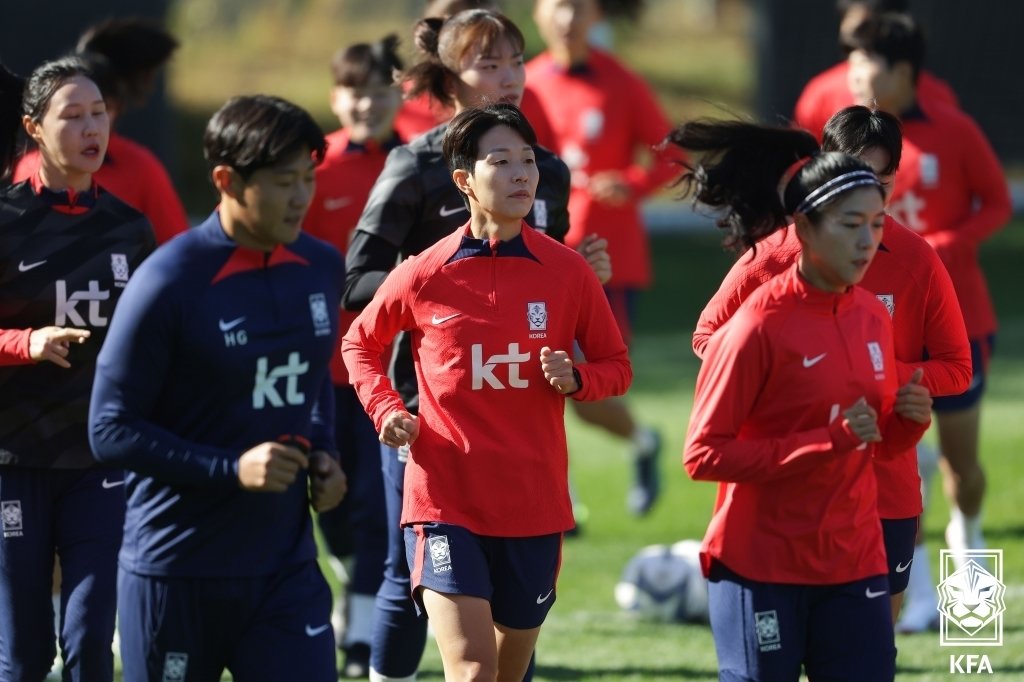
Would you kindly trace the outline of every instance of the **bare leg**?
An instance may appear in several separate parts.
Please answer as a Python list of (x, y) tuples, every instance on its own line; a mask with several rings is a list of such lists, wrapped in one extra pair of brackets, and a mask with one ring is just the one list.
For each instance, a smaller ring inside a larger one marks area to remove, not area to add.
[(529, 629), (515, 629), (495, 624), (494, 629), (498, 650), (498, 682), (521, 682), (526, 674), (540, 631), (540, 627)]
[[(496, 682), (498, 673), (498, 651), (489, 601), (480, 598), (463, 595), (442, 594), (428, 589), (422, 589), (423, 602), (433, 628), (443, 662), (446, 680), (450, 682), (464, 682), (475, 681)], [(528, 652), (523, 667), (523, 672), (530, 657)]]

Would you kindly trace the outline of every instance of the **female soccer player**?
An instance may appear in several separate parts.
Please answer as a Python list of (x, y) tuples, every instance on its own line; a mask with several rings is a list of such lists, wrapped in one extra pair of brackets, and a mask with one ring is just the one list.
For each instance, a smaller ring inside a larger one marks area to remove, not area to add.
[[(116, 18), (107, 20), (89, 28), (82, 34), (77, 47), (78, 54), (89, 63), (106, 102), (111, 128), (107, 153), (95, 179), (99, 185), (144, 214), (153, 226), (159, 244), (188, 228), (186, 213), (163, 164), (149, 149), (115, 132), (113, 128), (119, 115), (134, 106), (141, 106), (151, 93), (158, 72), (178, 47), (178, 41), (157, 23), (139, 18)], [(19, 161), (15, 175), (15, 181), (27, 179), (37, 173), (40, 161), (38, 151), (32, 150)]]
[[(573, 172), (570, 205), (571, 227), (565, 243), (574, 246), (587, 236), (598, 234), (607, 239), (614, 272), (605, 288), (626, 342), (630, 341), (638, 293), (650, 286), (652, 278), (648, 238), (642, 222), (638, 203), (678, 174), (678, 167), (669, 161), (675, 149), (652, 152), (671, 128), (649, 86), (610, 54), (589, 45), (590, 30), (602, 17), (600, 0), (536, 0), (533, 17), (548, 50), (527, 63), (527, 80), (539, 106), (537, 110), (524, 101), (524, 112), (533, 120), (537, 112), (550, 122), (550, 136), (538, 131), (540, 143), (557, 152)], [(635, 478), (627, 499), (627, 508), (637, 516), (647, 515), (655, 503), (659, 492), (657, 456), (661, 445), (657, 432), (636, 420), (624, 400), (609, 400), (578, 405), (577, 414), (584, 420), (631, 444)], [(645, 164), (636, 161), (643, 153), (652, 158)]]
[(683, 460), (693, 479), (720, 481), (717, 505), (702, 548), (702, 562), (709, 579), (710, 613), (722, 679), (798, 680), (802, 665), (810, 679), (893, 680), (895, 652), (885, 556), (872, 458), (889, 456), (911, 447), (928, 426), (931, 401), (918, 368), (902, 388), (887, 310), (876, 298), (858, 286), (880, 244), (884, 223), (882, 186), (868, 165), (839, 152), (814, 155), (817, 147), (809, 133), (736, 122), (695, 123), (679, 127), (669, 139), (683, 148), (704, 154), (704, 161), (685, 177), (699, 201), (724, 210), (734, 241), (747, 247), (785, 224), (792, 214), (802, 253), (792, 267), (754, 292), (708, 343), (699, 375)]
[[(443, 124), (391, 152), (380, 176), (372, 189), (346, 255), (346, 285), (342, 304), (350, 311), (365, 307), (397, 260), (408, 258), (447, 236), (466, 222), (467, 210), (441, 155), (441, 144), (447, 125)], [(459, 110), (486, 102), (519, 103), (524, 89), (523, 36), (512, 21), (493, 11), (479, 9), (462, 12), (445, 19), (428, 19), (417, 23), (415, 41), (423, 56), (404, 76), (413, 96), (425, 91)], [(371, 679), (412, 680), (425, 647), (426, 623), (418, 618), (410, 595), (408, 565), (405, 559), (404, 539), (399, 526), (406, 454), (384, 445), (382, 455), (388, 515), (389, 547), (384, 580), (377, 597), (371, 657)], [(568, 230), (569, 173), (567, 167), (550, 152), (538, 146), (535, 157), (541, 180), (526, 222), (560, 241)], [(414, 415), (419, 405), (409, 335), (398, 336), (391, 368), (393, 383)], [(582, 250), (599, 276), (607, 279), (609, 268), (603, 242), (586, 243)]]
[[(7, 124), (20, 124), (39, 148), (40, 168), (31, 178), (0, 190), (0, 274), (5, 284), (0, 291), (1, 325), (26, 330), (29, 356), (51, 362), (0, 367), (0, 504), (4, 529), (0, 541), (0, 679), (43, 679), (54, 660), (54, 625), (51, 586), (55, 550), (62, 568), (61, 635), (65, 679), (112, 680), (116, 560), (124, 517), (123, 473), (95, 466), (87, 438), (87, 410), (96, 361), (111, 315), (129, 278), (155, 245), (149, 221), (93, 182), (107, 149), (109, 122), (105, 102), (85, 63), (75, 57), (43, 63), (24, 84), (6, 76), (0, 89), (0, 111), (20, 113), (20, 119), (4, 116)], [(16, 131), (13, 125), (0, 132), (0, 168), (10, 168)], [(46, 336), (50, 342), (36, 355), (32, 348)], [(56, 328), (81, 329), (63, 338)]]
[[(952, 511), (944, 536), (957, 564), (964, 563), (966, 550), (983, 549), (982, 510), (986, 481), (979, 450), (980, 413), (989, 360), (994, 349), (998, 320), (977, 255), (981, 244), (1005, 226), (1011, 215), (1010, 192), (999, 160), (978, 124), (961, 111), (923, 99), (921, 75), (926, 45), (921, 29), (909, 16), (885, 13), (859, 28), (850, 39), (849, 91), (859, 101), (877, 101), (879, 107), (901, 117), (905, 141), (905, 165), (896, 180), (891, 207), (894, 216), (930, 243), (946, 266), (956, 289), (971, 346), (973, 374), (969, 387), (960, 394), (936, 399), (935, 410), (945, 491)], [(900, 629), (921, 630), (935, 623), (935, 586), (927, 572), (928, 562), (917, 563), (908, 590), (908, 606)]]
[[(359, 43), (337, 52), (330, 65), (334, 83), (331, 93), (331, 107), (343, 127), (327, 136), (327, 154), (316, 171), (316, 189), (302, 227), (307, 233), (331, 243), (344, 255), (370, 190), (381, 171), (389, 151), (401, 143), (392, 125), (401, 100), (400, 90), (393, 82), (393, 73), (403, 67), (397, 53), (397, 37), (392, 35), (373, 43)], [(346, 656), (340, 673), (346, 678), (364, 678), (368, 675), (375, 596), (381, 584), (387, 549), (387, 529), (379, 444), (376, 431), (356, 397), (339, 353), (334, 354), (330, 363), (335, 395), (335, 434), (343, 459), (349, 492), (339, 507), (319, 515), (318, 523), (331, 554), (338, 559), (352, 559), (347, 571), (338, 571), (345, 594), (337, 600), (332, 621), (345, 626), (336, 631), (336, 641)], [(344, 333), (356, 315), (344, 311), (340, 318), (340, 334)]]
[[(922, 383), (932, 395), (955, 395), (968, 387), (971, 375), (970, 349), (955, 290), (944, 266), (927, 242), (886, 214), (882, 242), (860, 284), (885, 303), (893, 323), (895, 351), (901, 378), (908, 378), (917, 366), (924, 369)], [(928, 561), (914, 546), (922, 509), (916, 452), (912, 447), (891, 459), (874, 461), (879, 493), (879, 509), (885, 541), (894, 618), (898, 615), (914, 559)], [(695, 351), (701, 356), (712, 334), (732, 316), (743, 301), (763, 283), (788, 269), (799, 257), (802, 247), (795, 228), (791, 225), (763, 239), (737, 261), (702, 312), (692, 339)], [(889, 196), (902, 152), (902, 137), (898, 120), (893, 115), (856, 105), (837, 112), (825, 125), (822, 150), (853, 154), (872, 167)]]
[[(446, 129), (443, 156), (470, 212), (468, 224), (395, 269), (346, 335), (342, 348), (355, 385), (386, 446), (410, 448), (402, 519), (415, 597), (433, 623), (447, 678), (520, 682), (526, 672), (540, 628), (554, 600), (562, 533), (574, 525), (567, 485), (567, 454), (563, 417), (565, 396), (588, 401), (625, 392), (632, 378), (628, 355), (597, 277), (578, 254), (529, 228), (523, 221), (533, 204), (538, 181), (534, 133), (515, 105), (504, 103), (460, 112)], [(399, 331), (411, 332), (421, 399), (418, 416), (413, 416), (386, 377), (379, 357)], [(589, 361), (576, 367), (569, 356), (576, 339)]]

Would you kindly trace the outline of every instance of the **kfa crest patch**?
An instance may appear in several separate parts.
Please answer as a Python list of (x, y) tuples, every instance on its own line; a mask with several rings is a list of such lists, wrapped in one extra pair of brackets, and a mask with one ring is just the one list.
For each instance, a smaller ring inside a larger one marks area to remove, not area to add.
[(316, 293), (309, 296), (309, 302), (314, 331), (315, 336), (325, 336), (331, 334), (331, 323), (325, 295), (322, 293)]
[(188, 657), (187, 653), (172, 652), (168, 652), (165, 657), (165, 662), (163, 670), (162, 682), (183, 682), (186, 680)]
[(0, 519), (2, 523), (3, 536), (6, 538), (11, 537), (19, 537), (23, 535), (23, 518), (21, 504), (19, 500), (9, 500), (0, 502)]
[(547, 330), (547, 322), (548, 316), (545, 302), (530, 302), (527, 306), (527, 310), (529, 326), (529, 331), (543, 331)]
[(428, 538), (428, 545), (434, 572), (437, 573), (451, 570), (451, 559), (449, 542), (447, 536), (441, 535), (436, 536), (432, 536)]
[(115, 286), (124, 287), (128, 281), (130, 276), (128, 262), (125, 254), (115, 253), (111, 253), (111, 264), (112, 274), (115, 282)]

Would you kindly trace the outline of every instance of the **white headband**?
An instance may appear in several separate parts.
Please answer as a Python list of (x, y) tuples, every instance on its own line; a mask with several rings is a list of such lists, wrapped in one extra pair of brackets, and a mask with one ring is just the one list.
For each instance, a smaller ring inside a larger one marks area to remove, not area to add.
[(856, 170), (841, 175), (828, 181), (809, 193), (797, 207), (795, 213), (807, 213), (829, 201), (836, 196), (854, 187), (872, 185), (881, 187), (881, 183), (872, 171)]

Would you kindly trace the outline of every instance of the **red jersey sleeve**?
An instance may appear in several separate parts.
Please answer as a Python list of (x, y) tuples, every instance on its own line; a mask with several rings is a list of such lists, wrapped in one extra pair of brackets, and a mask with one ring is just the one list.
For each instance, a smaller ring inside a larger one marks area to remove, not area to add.
[(965, 168), (963, 176), (968, 179), (976, 208), (968, 217), (951, 230), (928, 233), (924, 236), (941, 255), (944, 249), (958, 250), (966, 246), (975, 247), (1003, 227), (1011, 217), (1012, 205), (1007, 183), (999, 160), (985, 136), (976, 123), (965, 116), (962, 122), (963, 139), (958, 142), (962, 149), (968, 150), (962, 157)]
[(763, 384), (770, 371), (773, 359), (770, 340), (766, 338), (755, 314), (748, 309), (739, 313), (731, 320), (729, 333), (718, 334), (712, 338), (698, 376), (694, 401), (683, 456), (684, 467), (693, 479), (732, 482), (761, 482), (788, 475), (796, 467), (804, 467), (804, 462), (850, 451), (860, 444), (843, 419), (835, 419), (830, 426), (798, 431), (780, 437), (755, 439), (743, 438), (742, 426), (761, 395)]
[(149, 219), (153, 227), (157, 243), (162, 244), (189, 228), (187, 215), (164, 166), (154, 154), (144, 147), (137, 145), (138, 153), (136, 159), (139, 165), (135, 171), (145, 175), (146, 190), (139, 195), (139, 205), (135, 207)]
[(577, 365), (583, 384), (580, 390), (569, 396), (578, 401), (596, 400), (625, 393), (632, 381), (632, 371), (627, 349), (603, 289), (595, 274), (587, 266), (585, 273), (580, 314), (575, 335), (587, 361)]
[[(926, 263), (914, 267), (928, 273), (927, 291), (923, 301), (924, 311), (922, 316), (924, 349), (927, 359), (916, 362), (897, 362), (900, 385), (907, 382), (915, 370), (920, 366), (924, 371), (923, 384), (932, 396), (958, 395), (969, 387), (973, 372), (969, 342), (964, 320), (952, 281), (945, 267), (933, 249), (922, 250), (920, 256)], [(899, 333), (900, 329), (894, 327), (894, 333)]]
[(624, 170), (625, 180), (632, 190), (634, 198), (642, 198), (660, 189), (670, 180), (679, 174), (682, 169), (680, 163), (685, 157), (676, 145), (661, 145), (672, 127), (649, 86), (638, 76), (631, 74), (629, 81), (631, 87), (628, 95), (635, 115), (631, 117), (632, 139), (644, 145), (650, 150), (651, 156), (649, 164), (645, 166), (634, 162)]
[(28, 364), (33, 362), (29, 353), (29, 346), (31, 329), (5, 329), (0, 331), (0, 366)]
[(419, 258), (413, 257), (396, 267), (385, 280), (371, 301), (357, 317), (342, 340), (341, 351), (350, 379), (363, 406), (379, 432), (385, 418), (395, 410), (406, 411), (404, 404), (388, 377), (382, 362), (382, 356), (397, 334), (404, 329), (412, 329), (414, 323), (412, 310), (409, 303), (415, 294), (411, 278), (411, 267)]
[(732, 266), (719, 287), (700, 314), (692, 339), (692, 347), (698, 357), (703, 358), (706, 347), (713, 333), (731, 317), (749, 295), (765, 282), (788, 269), (799, 255), (800, 246), (793, 229), (787, 228), (765, 238), (754, 250), (746, 251)]

